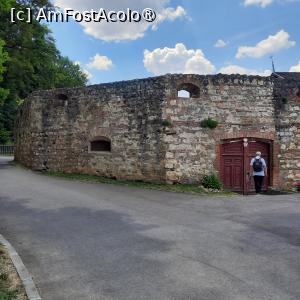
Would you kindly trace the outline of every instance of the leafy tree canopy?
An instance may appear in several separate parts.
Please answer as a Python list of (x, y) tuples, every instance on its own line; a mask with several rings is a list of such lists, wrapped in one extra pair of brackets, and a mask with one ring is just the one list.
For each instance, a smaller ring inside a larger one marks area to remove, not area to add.
[[(0, 39), (0, 84), (3, 80), (3, 74), (5, 70), (4, 64), (7, 60), (8, 59), (8, 55), (6, 51), (4, 51), (3, 47), (5, 43), (4, 42), (4, 41)], [(5, 89), (0, 87), (0, 106), (2, 105), (8, 94), (8, 90)]]
[(80, 70), (79, 66), (75, 64), (67, 57), (63, 57), (56, 47), (55, 42), (48, 27), (34, 20), (30, 24), (22, 21), (10, 22), (10, 8), (13, 7), (19, 10), (30, 7), (35, 14), (41, 7), (51, 9), (53, 4), (48, 0), (1, 0), (0, 3), (0, 143), (8, 143), (12, 142), (12, 134), (13, 130), (15, 113), (20, 102), (29, 95), (32, 91), (40, 89), (49, 89), (59, 87), (69, 87), (82, 86), (87, 83), (86, 75)]

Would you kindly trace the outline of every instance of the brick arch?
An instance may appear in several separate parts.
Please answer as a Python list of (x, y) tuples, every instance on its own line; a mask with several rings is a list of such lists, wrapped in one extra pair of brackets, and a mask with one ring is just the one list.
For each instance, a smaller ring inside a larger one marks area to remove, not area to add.
[(101, 135), (102, 136), (96, 136), (90, 139), (90, 141), (102, 140), (107, 141), (111, 141), (111, 139), (109, 137)]
[(176, 80), (173, 86), (171, 94), (171, 98), (176, 99), (177, 97), (178, 91), (183, 90), (185, 90), (189, 92), (191, 96), (191, 98), (198, 98), (200, 95), (200, 86), (199, 81), (193, 78), (186, 77), (184, 78), (183, 78)]
[(221, 153), (222, 145), (230, 140), (237, 140), (245, 138), (265, 142), (270, 144), (270, 155), (271, 163), (269, 167), (271, 171), (270, 174), (270, 186), (276, 188), (280, 186), (279, 177), (279, 163), (280, 145), (275, 140), (275, 133), (248, 132), (237, 132), (233, 133), (228, 133), (223, 135), (219, 137), (219, 141), (216, 146), (216, 157), (214, 166), (218, 174), (220, 174), (221, 168)]
[(266, 132), (248, 131), (237, 131), (239, 132), (227, 133), (223, 133), (217, 137), (220, 140), (234, 139), (241, 138), (255, 138), (273, 141), (276, 139), (276, 133), (274, 132)]
[(94, 138), (104, 137), (110, 140), (112, 140), (112, 133), (110, 129), (106, 128), (94, 128), (96, 129), (92, 129), (89, 134), (88, 139), (91, 140), (96, 139)]
[(199, 98), (200, 96), (200, 90), (199, 86), (194, 84), (194, 83), (189, 82), (185, 82), (180, 84), (177, 86), (177, 92), (181, 90), (184, 90), (190, 93), (190, 98)]

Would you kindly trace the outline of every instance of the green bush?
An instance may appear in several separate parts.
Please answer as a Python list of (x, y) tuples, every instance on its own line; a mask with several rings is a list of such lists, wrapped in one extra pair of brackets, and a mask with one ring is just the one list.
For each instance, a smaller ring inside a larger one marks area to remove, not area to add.
[(214, 120), (210, 118), (209, 118), (202, 120), (200, 124), (202, 126), (200, 127), (213, 129), (216, 128), (218, 125), (218, 121)]
[(167, 120), (162, 120), (162, 126), (167, 127), (172, 127), (172, 125), (171, 121)]
[[(12, 144), (12, 138), (11, 140), (12, 134), (12, 132), (10, 131), (8, 131), (4, 129), (0, 128), (0, 144)], [(1, 123), (0, 125), (1, 127)]]
[(222, 184), (216, 175), (205, 175), (202, 180), (202, 185), (206, 188), (211, 189), (215, 189), (219, 190), (222, 189)]

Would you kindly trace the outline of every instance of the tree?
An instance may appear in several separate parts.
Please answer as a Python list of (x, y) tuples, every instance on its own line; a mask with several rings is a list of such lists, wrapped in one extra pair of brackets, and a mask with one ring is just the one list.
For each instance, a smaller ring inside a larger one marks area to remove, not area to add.
[[(8, 54), (3, 48), (4, 44), (5, 44), (3, 40), (0, 39), (0, 84), (3, 80), (3, 74), (5, 70), (4, 64), (8, 59)], [(0, 107), (3, 105), (4, 101), (6, 98), (8, 94), (8, 90), (3, 89), (5, 88), (0, 87)]]
[(5, 12), (10, 11), (8, 10), (12, 7), (13, 1), (14, 0), (1, 0), (0, 5), (0, 11), (2, 12), (7, 11)]
[(19, 10), (30, 7), (35, 15), (40, 8), (50, 9), (54, 9), (49, 0), (1, 0), (0, 7), (0, 40), (6, 42), (0, 46), (0, 81), (1, 79), (1, 68), (3, 71), (3, 79), (1, 83), (2, 97), (2, 105), (0, 108), (0, 143), (6, 143), (11, 141), (15, 114), (19, 103), (33, 91), (39, 89), (50, 89), (58, 87), (67, 87), (82, 86), (86, 84), (87, 80), (86, 76), (77, 65), (72, 62), (69, 58), (62, 56), (56, 47), (55, 42), (48, 27), (39, 23), (33, 19), (31, 24), (17, 20), (14, 24), (10, 24), (10, 7), (14, 7)]
[(83, 74), (86, 81), (86, 75), (81, 72), (79, 64), (74, 64), (68, 57), (59, 55), (54, 68), (54, 86), (57, 87), (73, 87), (82, 85), (83, 78)]

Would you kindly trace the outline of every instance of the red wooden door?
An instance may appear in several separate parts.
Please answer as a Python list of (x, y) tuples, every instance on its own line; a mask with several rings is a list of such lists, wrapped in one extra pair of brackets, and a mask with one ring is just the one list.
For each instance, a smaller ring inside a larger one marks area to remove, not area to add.
[(244, 188), (244, 162), (243, 145), (242, 141), (232, 141), (234, 142), (227, 143), (222, 145), (221, 158), (222, 163), (221, 174), (222, 181), (226, 188), (230, 189), (237, 192), (243, 192)]
[(259, 151), (262, 153), (262, 157), (265, 159), (268, 169), (268, 176), (265, 177), (263, 190), (267, 190), (270, 183), (270, 178), (269, 176), (271, 167), (270, 164), (270, 144), (265, 142), (252, 139), (248, 139), (248, 142), (244, 144), (243, 140), (233, 140), (222, 144), (221, 149), (221, 179), (225, 187), (233, 191), (237, 192), (241, 192), (246, 194), (250, 192), (254, 192), (254, 182), (253, 177), (249, 177), (250, 173), (252, 176), (252, 169), (250, 166), (251, 159), (254, 157), (256, 152)]

